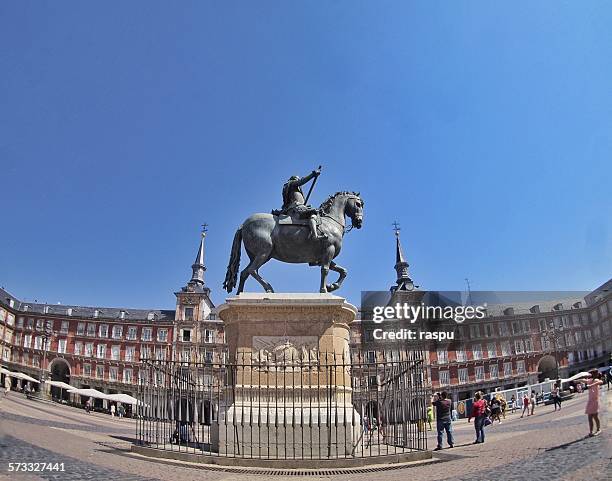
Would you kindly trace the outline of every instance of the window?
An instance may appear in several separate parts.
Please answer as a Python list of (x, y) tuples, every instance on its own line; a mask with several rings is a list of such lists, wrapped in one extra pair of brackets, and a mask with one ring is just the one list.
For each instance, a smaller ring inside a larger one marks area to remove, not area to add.
[(34, 326), (34, 319), (30, 318), (28, 318), (27, 321), (27, 329), (32, 330), (33, 330)]
[(156, 347), (155, 350), (155, 359), (158, 360), (165, 360), (165, 348), (161, 347)]
[(63, 321), (61, 322), (60, 333), (63, 334), (68, 334), (69, 328), (69, 321)]
[(151, 341), (152, 337), (152, 328), (150, 327), (144, 327), (142, 330), (142, 340), (145, 341)]
[(476, 344), (472, 346), (472, 349), (473, 359), (476, 360), (482, 359), (482, 348), (480, 344)]
[(214, 362), (213, 361), (213, 351), (211, 350), (204, 350), (204, 356), (205, 362), (210, 363)]
[(148, 346), (141, 346), (140, 351), (140, 359), (149, 359), (151, 358), (151, 354), (150, 347)]
[(133, 326), (129, 326), (128, 328), (127, 339), (130, 340), (136, 340), (137, 338), (137, 327)]
[(75, 342), (74, 347), (74, 354), (76, 355), (80, 355), (82, 354), (83, 344), (82, 342)]
[(35, 367), (40, 367), (40, 358), (38, 355), (34, 355), (32, 359), (32, 365)]
[(32, 336), (31, 334), (25, 334), (24, 337), (23, 343), (23, 347), (28, 348), (32, 347), (31, 346)]
[(187, 321), (193, 321), (194, 317), (194, 308), (190, 307), (185, 307), (184, 310), (184, 319)]
[(16, 346), (20, 346), (21, 345), (21, 341), (22, 335), (20, 332), (16, 332), (18, 333), (15, 333), (14, 343)]
[(374, 351), (367, 351), (366, 356), (366, 362), (369, 363), (375, 363), (376, 361), (376, 352)]
[(512, 376), (512, 362), (505, 362), (504, 365), (504, 375), (505, 377), (509, 377)]
[(502, 352), (502, 356), (507, 356), (511, 355), (511, 346), (509, 341), (505, 341), (501, 343)]
[(104, 379), (105, 370), (103, 365), (97, 365), (96, 368), (96, 377), (100, 379)]
[(123, 330), (123, 326), (119, 325), (114, 325), (112, 329), (112, 335), (113, 339), (121, 339)]
[(39, 336), (38, 335), (35, 339), (34, 348), (37, 349), (42, 349), (43, 347), (43, 338)]
[(83, 364), (83, 375), (89, 377), (91, 376), (91, 364)]
[(213, 343), (214, 341), (214, 332), (213, 330), (205, 329), (204, 332), (204, 342), (207, 343)]
[(99, 337), (103, 338), (107, 338), (108, 337), (108, 333), (109, 327), (107, 324), (100, 324), (99, 329)]
[(36, 330), (38, 331), (42, 331), (43, 329), (44, 321), (42, 319), (38, 319), (36, 322)]
[(524, 346), (525, 352), (533, 352), (534, 350), (533, 346), (533, 342), (531, 338), (528, 338), (524, 340)]
[(489, 367), (489, 375), (491, 379), (497, 379), (499, 376), (498, 365), (496, 364), (491, 364)]
[(523, 360), (518, 360), (517, 363), (517, 373), (520, 374), (524, 374), (525, 372), (525, 361)]
[(67, 341), (66, 339), (59, 339), (58, 342), (58, 353), (66, 353), (66, 349)]
[(23, 317), (19, 317), (17, 321), (16, 327), (19, 328), (23, 328), (24, 326), (24, 319)]
[(530, 327), (530, 322), (528, 319), (524, 319), (522, 322), (523, 332), (527, 333), (530, 332), (531, 328)]
[(471, 325), (470, 328), (470, 337), (473, 339), (480, 337), (480, 326), (476, 324), (477, 325)]
[(183, 329), (182, 331), (182, 335), (181, 340), (184, 342), (191, 342), (191, 329)]
[(180, 359), (184, 362), (188, 362), (190, 359), (190, 350), (189, 348), (185, 348), (182, 352), (182, 359)]
[(25, 352), (22, 356), (22, 363), (25, 365), (29, 365), (29, 355), (26, 353)]
[(566, 346), (573, 346), (574, 344), (574, 335), (573, 337), (571, 333), (566, 333), (565, 336)]
[(516, 354), (520, 354), (524, 352), (523, 345), (523, 341), (521, 340), (515, 340), (514, 345)]
[(378, 386), (378, 379), (376, 375), (372, 375), (368, 377), (368, 384), (369, 388), (377, 388)]
[(142, 385), (146, 383), (148, 380), (147, 371), (144, 369), (140, 369), (138, 372), (138, 384)]
[(446, 349), (438, 349), (437, 352), (437, 359), (439, 364), (446, 364), (448, 361), (448, 354)]
[(85, 346), (85, 356), (90, 357), (94, 356), (93, 355), (93, 351), (94, 347), (93, 343), (86, 343)]
[(475, 369), (475, 380), (478, 381), (483, 381), (485, 377), (484, 370), (484, 366), (476, 366)]
[(92, 323), (88, 323), (87, 326), (87, 336), (94, 337), (96, 332), (96, 325)]
[(515, 335), (520, 333), (521, 331), (521, 325), (520, 321), (516, 320), (518, 321), (512, 321), (512, 334)]
[(135, 350), (136, 350), (134, 346), (126, 346), (125, 351), (125, 360), (128, 361), (134, 361), (135, 359)]
[(158, 342), (167, 342), (168, 336), (168, 329), (158, 329), (157, 334)]
[(85, 334), (85, 323), (83, 322), (79, 322), (77, 325), (77, 329), (76, 334), (81, 336)]
[(97, 358), (102, 359), (104, 359), (106, 356), (106, 344), (98, 344), (97, 347)]
[(485, 336), (488, 337), (493, 337), (494, 335), (493, 326), (490, 324), (486, 324), (485, 327)]
[(491, 358), (495, 358), (497, 355), (496, 345), (493, 341), (492, 343), (488, 343), (487, 347), (488, 357)]
[(463, 362), (467, 360), (467, 358), (465, 350), (461, 348), (461, 349), (456, 350), (456, 360), (459, 362)]
[(112, 381), (116, 382), (118, 379), (118, 368), (113, 366), (112, 365), (109, 369), (109, 380)]
[(545, 331), (547, 328), (546, 324), (545, 319), (539, 319), (538, 322), (539, 326), (539, 330), (541, 331)]
[(111, 348), (111, 359), (114, 360), (120, 360), (120, 345), (113, 345)]
[(450, 384), (450, 380), (449, 371), (447, 370), (442, 370), (440, 371), (439, 372), (439, 384), (442, 386), (448, 385)]
[(459, 382), (460, 384), (464, 384), (469, 382), (468, 372), (468, 368), (461, 368), (459, 369), (458, 370), (458, 376)]
[(509, 334), (507, 323), (501, 322), (503, 323), (499, 323), (499, 332), (500, 336), (508, 336)]
[(127, 384), (131, 384), (132, 382), (133, 376), (133, 372), (131, 368), (124, 368), (123, 371), (123, 382)]

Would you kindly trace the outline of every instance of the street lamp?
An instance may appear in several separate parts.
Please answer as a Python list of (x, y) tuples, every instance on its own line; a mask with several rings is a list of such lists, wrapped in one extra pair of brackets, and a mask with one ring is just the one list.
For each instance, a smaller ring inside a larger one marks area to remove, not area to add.
[(49, 340), (53, 341), (52, 338), (58, 334), (49, 327), (50, 326), (45, 326), (44, 330), (42, 334), (43, 344), (43, 358), (41, 366), (41, 382), (44, 382), (45, 376), (45, 368), (47, 353), (47, 351), (50, 346)]
[(554, 320), (550, 320), (548, 323), (548, 330), (545, 331), (543, 335), (547, 340), (550, 344), (551, 342), (554, 346), (554, 350), (553, 352), (555, 360), (556, 368), (556, 379), (559, 379), (559, 369), (558, 348), (559, 340), (563, 334), (557, 331), (554, 324)]

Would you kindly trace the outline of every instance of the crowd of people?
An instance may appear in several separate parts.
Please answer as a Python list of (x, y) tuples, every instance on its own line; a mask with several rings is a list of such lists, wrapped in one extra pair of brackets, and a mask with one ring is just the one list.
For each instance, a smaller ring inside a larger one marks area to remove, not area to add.
[[(544, 401), (543, 393), (538, 393), (534, 390), (530, 393), (526, 392), (522, 397), (517, 398), (513, 395), (509, 401), (499, 394), (492, 395), (488, 398), (480, 391), (475, 393), (467, 418), (468, 422), (474, 422), (475, 436), (474, 444), (485, 443), (485, 428), (495, 422), (501, 423), (506, 416), (506, 412), (509, 408), (512, 413), (522, 408), (521, 418), (534, 415), (536, 405)], [(427, 411), (427, 419), (430, 429), (435, 418), (437, 435), (437, 442), (436, 451), (443, 449), (443, 439), (445, 433), (448, 446), (454, 448), (454, 442), (452, 422), (455, 420), (452, 401), (446, 390), (433, 395)], [(606, 383), (610, 386), (610, 372), (603, 375), (596, 369), (592, 369), (588, 376), (577, 380), (575, 388), (577, 393), (585, 389), (588, 394), (585, 411), (588, 417), (589, 429), (589, 436), (598, 436), (601, 431), (599, 416), (599, 396), (600, 386)], [(555, 411), (560, 410), (563, 399), (562, 383), (558, 380), (553, 386), (550, 396)]]

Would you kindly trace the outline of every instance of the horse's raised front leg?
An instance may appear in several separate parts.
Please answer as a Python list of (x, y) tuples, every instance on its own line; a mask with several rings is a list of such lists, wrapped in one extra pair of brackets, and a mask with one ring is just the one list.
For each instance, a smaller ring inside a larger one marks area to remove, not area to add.
[(240, 273), (240, 281), (238, 289), (236, 294), (240, 294), (244, 289), (244, 285), (247, 279), (250, 275), (257, 280), (266, 292), (274, 292), (271, 285), (267, 282), (259, 275), (258, 270), (261, 266), (267, 262), (271, 257), (267, 254), (259, 254), (252, 258), (251, 261), (244, 270)]
[(334, 256), (334, 247), (330, 245), (323, 251), (320, 261), (321, 269), (321, 277), (320, 292), (324, 293), (328, 292), (326, 282), (332, 260)]
[(347, 276), (347, 271), (344, 267), (340, 266), (333, 261), (331, 261), (329, 267), (332, 270), (339, 273), (339, 277), (336, 282), (326, 286), (328, 292), (332, 292), (338, 289), (342, 284), (344, 280)]

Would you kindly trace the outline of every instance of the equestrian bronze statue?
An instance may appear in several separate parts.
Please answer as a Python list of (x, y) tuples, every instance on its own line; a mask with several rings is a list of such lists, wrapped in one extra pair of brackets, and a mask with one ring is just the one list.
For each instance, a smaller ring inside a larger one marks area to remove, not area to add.
[[(342, 191), (330, 196), (318, 209), (311, 208), (307, 202), (315, 182), (320, 174), (320, 167), (305, 177), (292, 176), (283, 186), (283, 207), (279, 210), (274, 210), (271, 214), (257, 213), (248, 217), (235, 233), (229, 262), (223, 287), (230, 293), (236, 285), (240, 263), (241, 247), (243, 243), (250, 260), (249, 264), (241, 271), (237, 294), (243, 292), (246, 280), (250, 276), (256, 279), (267, 292), (274, 292), (273, 288), (258, 272), (259, 268), (272, 258), (287, 263), (307, 263), (312, 266), (321, 266), (320, 292), (332, 292), (340, 287), (347, 275), (347, 270), (335, 263), (333, 259), (340, 253), (346, 228), (345, 217), (352, 219), (348, 231), (353, 227), (360, 229), (362, 225), (364, 203), (358, 193)], [(331, 284), (326, 284), (329, 269), (339, 273), (338, 279)], [(305, 198), (300, 187), (313, 179), (309, 193)]]

